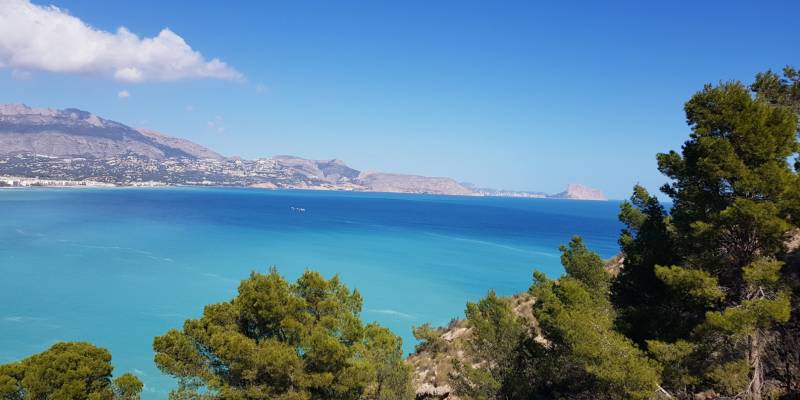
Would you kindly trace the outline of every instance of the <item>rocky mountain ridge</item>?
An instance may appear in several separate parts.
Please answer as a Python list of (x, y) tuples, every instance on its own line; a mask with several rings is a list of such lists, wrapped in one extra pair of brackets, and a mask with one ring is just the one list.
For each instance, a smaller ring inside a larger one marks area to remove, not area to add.
[(160, 160), (177, 157), (224, 159), (221, 155), (187, 140), (169, 137), (151, 130), (135, 129), (123, 124), (101, 118), (88, 112), (76, 109), (65, 109), (33, 108), (19, 104), (0, 104), (0, 155), (8, 155), (28, 153), (59, 157), (82, 157), (107, 158), (124, 156), (130, 154)]
[(249, 186), (265, 188), (288, 188), (479, 196), (545, 197), (576, 199), (606, 199), (599, 191), (578, 185), (570, 185), (565, 192), (551, 196), (537, 193), (476, 189), (446, 177), (436, 177), (356, 170), (337, 159), (313, 160), (283, 155), (255, 160), (244, 160), (225, 156), (189, 140), (168, 136), (152, 130), (135, 128), (76, 109), (35, 108), (20, 104), (0, 104), (0, 176), (39, 178), (44, 182), (73, 181), (89, 181), (120, 185), (158, 184), (177, 185)]

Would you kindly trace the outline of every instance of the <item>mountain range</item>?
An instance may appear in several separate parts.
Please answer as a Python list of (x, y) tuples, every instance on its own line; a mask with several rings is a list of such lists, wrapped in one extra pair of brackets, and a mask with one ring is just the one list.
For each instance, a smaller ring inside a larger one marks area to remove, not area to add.
[(0, 176), (17, 177), (17, 181), (6, 179), (6, 184), (17, 182), (65, 182), (95, 182), (119, 185), (200, 185), (341, 190), (454, 195), (481, 195), (606, 200), (600, 191), (571, 183), (565, 191), (554, 195), (532, 192), (523, 192), (476, 188), (445, 177), (431, 177), (372, 171), (360, 171), (350, 167), (340, 160), (312, 160), (286, 155), (250, 160), (224, 156), (189, 140), (168, 136), (152, 130), (133, 128), (124, 124), (99, 117), (89, 112), (76, 109), (33, 108), (19, 104), (0, 104)]

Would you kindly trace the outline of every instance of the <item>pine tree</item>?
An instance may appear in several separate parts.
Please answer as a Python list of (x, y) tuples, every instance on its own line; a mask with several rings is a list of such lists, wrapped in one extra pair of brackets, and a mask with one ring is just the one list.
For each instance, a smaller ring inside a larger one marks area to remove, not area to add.
[[(619, 219), (625, 226), (620, 235), (619, 242), (624, 258), (624, 266), (613, 283), (612, 292), (612, 301), (618, 314), (616, 323), (619, 330), (642, 346), (648, 338), (672, 341), (685, 336), (700, 321), (695, 317), (699, 314), (695, 303), (672, 291), (655, 275), (656, 265), (672, 265), (680, 262), (675, 247), (675, 239), (670, 220), (663, 206), (655, 196), (651, 196), (643, 186), (636, 185), (630, 200), (622, 203), (620, 207)], [(652, 318), (656, 314), (660, 318)]]
[(685, 110), (692, 133), (680, 152), (658, 154), (659, 170), (673, 180), (661, 189), (673, 200), (668, 231), (674, 231), (674, 247), (679, 265), (666, 264), (654, 268), (655, 275), (676, 295), (684, 295), (703, 312), (687, 316), (699, 324), (680, 342), (649, 341), (651, 352), (663, 362), (681, 366), (670, 371), (669, 384), (686, 385), (699, 382), (712, 385), (721, 392), (760, 400), (763, 391), (765, 347), (774, 328), (789, 319), (791, 295), (781, 272), (787, 234), (796, 224), (798, 177), (786, 160), (798, 151), (796, 116), (791, 109), (754, 98), (748, 88), (737, 82), (706, 86), (686, 103)]
[(475, 366), (455, 360), (453, 382), (455, 391), (462, 397), (469, 399), (512, 399), (529, 397), (531, 381), (525, 376), (529, 366), (526, 363), (527, 347), (531, 347), (532, 341), (528, 334), (528, 328), (512, 309), (508, 299), (499, 297), (491, 290), (485, 298), (476, 303), (468, 303), (465, 313), (471, 329), (471, 336), (466, 348), (471, 359), (479, 362), (479, 366)]
[(83, 342), (59, 342), (46, 350), (15, 363), (0, 365), (0, 399), (9, 400), (47, 399), (94, 400), (138, 400), (143, 387), (142, 382), (134, 375), (126, 373), (112, 380), (111, 354), (105, 349)]
[(538, 392), (544, 398), (650, 399), (657, 390), (659, 368), (633, 342), (614, 330), (615, 314), (609, 298), (610, 276), (603, 268), (603, 263), (597, 254), (588, 250), (580, 238), (574, 237), (568, 247), (562, 246), (562, 262), (567, 274), (554, 282), (541, 273), (536, 272), (531, 292), (537, 300), (534, 306), (534, 315), (539, 322), (541, 331), (547, 343), (536, 342), (539, 348), (530, 362), (540, 376)]
[(758, 98), (768, 102), (773, 105), (787, 107), (793, 110), (796, 114), (800, 114), (800, 71), (790, 66), (786, 66), (783, 70), (783, 77), (772, 71), (757, 74), (755, 82), (751, 86), (751, 90), (756, 93)]
[[(800, 392), (800, 258), (795, 247), (794, 254), (790, 255), (787, 266), (783, 268), (784, 279), (794, 288), (792, 315), (789, 322), (778, 328), (768, 348), (768, 374), (777, 377), (783, 384), (785, 391)], [(800, 117), (800, 71), (787, 65), (783, 70), (782, 76), (771, 71), (758, 74), (750, 88), (757, 94), (757, 98), (779, 107), (788, 107)], [(796, 188), (791, 201), (783, 206), (789, 210), (788, 215), (800, 215), (800, 188)], [(795, 171), (800, 170), (800, 159), (795, 159)], [(797, 131), (800, 135), (800, 123)]]
[(316, 272), (307, 271), (294, 283), (289, 283), (273, 269), (267, 274), (254, 273), (240, 284), (237, 296), (232, 301), (206, 306), (202, 318), (185, 322), (182, 330), (172, 330), (154, 340), (155, 362), (162, 371), (177, 378), (180, 386), (169, 396), (174, 399), (197, 399), (209, 397), (231, 399), (309, 399), (354, 400), (368, 397), (390, 399), (409, 399), (414, 396), (410, 386), (410, 370), (402, 361), (401, 340), (387, 329), (374, 324), (364, 325), (359, 316), (363, 299), (357, 291), (351, 291), (336, 277), (326, 279)]

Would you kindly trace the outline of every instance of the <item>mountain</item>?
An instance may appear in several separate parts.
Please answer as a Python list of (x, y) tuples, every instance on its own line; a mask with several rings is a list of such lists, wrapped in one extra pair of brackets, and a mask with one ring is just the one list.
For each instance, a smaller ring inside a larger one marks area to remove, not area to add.
[(76, 109), (64, 109), (34, 108), (18, 104), (0, 105), (0, 175), (21, 177), (9, 182), (48, 184), (87, 183), (126, 185), (157, 184), (242, 186), (270, 188), (289, 188), (473, 195), (472, 191), (448, 178), (430, 178), (421, 176), (370, 172), (365, 173), (347, 166), (341, 159), (311, 160), (293, 156), (278, 156), (256, 160), (229, 158), (188, 140), (167, 136), (153, 130), (132, 128), (124, 124), (99, 117), (89, 112)]
[(554, 195), (548, 196), (550, 198), (580, 200), (597, 200), (604, 201), (609, 199), (599, 190), (582, 185), (572, 183), (574, 184), (569, 184), (565, 191), (559, 193)]
[(437, 194), (452, 195), (475, 195), (475, 192), (452, 179), (440, 177), (429, 177), (414, 175), (387, 173), (370, 171), (362, 172), (348, 166), (342, 161), (337, 159), (323, 160), (311, 160), (293, 156), (280, 155), (273, 158), (278, 164), (304, 175), (307, 178), (334, 184), (345, 182), (361, 186), (364, 191), (399, 193)]
[(477, 193), (470, 189), (450, 178), (438, 177), (428, 177), (376, 172), (363, 172), (358, 177), (358, 181), (364, 184), (373, 191), (382, 192), (411, 193), (443, 194), (454, 195), (474, 195)]
[(0, 155), (9, 155), (25, 153), (39, 154), (57, 157), (70, 156), (101, 158), (119, 157), (131, 154), (148, 158), (161, 160), (174, 157), (203, 158), (222, 159), (222, 156), (206, 148), (186, 140), (164, 136), (154, 131), (134, 129), (123, 124), (104, 119), (85, 111), (74, 109), (63, 110), (34, 108), (17, 104), (0, 105)]
[(599, 200), (604, 201), (608, 198), (599, 190), (578, 184), (569, 184), (565, 190), (556, 194), (549, 194), (541, 192), (502, 190), (486, 188), (479, 188), (467, 183), (462, 185), (464, 185), (477, 194), (484, 196), (507, 197), (534, 198), (564, 199), (575, 200)]
[(298, 157), (281, 155), (273, 157), (280, 165), (293, 169), (304, 174), (310, 178), (314, 178), (331, 183), (335, 183), (344, 180), (351, 181), (356, 179), (361, 172), (347, 166), (343, 161), (335, 159), (327, 160), (310, 160)]
[(445, 177), (434, 177), (370, 171), (363, 172), (350, 167), (338, 159), (312, 160), (294, 156), (283, 155), (255, 160), (244, 160), (237, 157), (225, 157), (214, 151), (185, 139), (167, 136), (153, 130), (132, 128), (124, 124), (99, 117), (89, 112), (75, 109), (34, 108), (19, 104), (0, 104), (0, 176), (21, 178), (3, 181), (27, 184), (54, 185), (58, 183), (133, 185), (195, 185), (340, 190), (451, 195), (533, 197), (552, 197), (574, 199), (606, 199), (599, 191), (578, 185), (570, 185), (565, 192), (552, 196), (535, 192), (519, 192), (476, 188)]
[(205, 147), (185, 139), (172, 137), (164, 135), (156, 131), (141, 128), (136, 130), (140, 133), (161, 145), (169, 147), (178, 151), (181, 151), (191, 157), (199, 159), (204, 159), (223, 160), (225, 157)]

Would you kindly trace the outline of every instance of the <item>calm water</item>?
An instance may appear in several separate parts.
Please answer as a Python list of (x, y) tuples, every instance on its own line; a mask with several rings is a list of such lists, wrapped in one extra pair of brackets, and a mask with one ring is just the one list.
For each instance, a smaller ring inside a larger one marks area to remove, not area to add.
[[(173, 380), (159, 374), (152, 361), (151, 338), (200, 315), (205, 304), (231, 299), (240, 280), (253, 271), (266, 271), (272, 264), (292, 280), (308, 267), (330, 276), (337, 272), (351, 288), (358, 288), (364, 296), (363, 320), (381, 322), (403, 337), (407, 352), (413, 347), (410, 326), (428, 322), (443, 324), (463, 313), (465, 301), (478, 299), (492, 288), (505, 295), (527, 290), (535, 267), (554, 277), (562, 272), (557, 248), (574, 234), (582, 234), (590, 246), (605, 258), (614, 255), (620, 226), (616, 220), (617, 203), (524, 199), (481, 198), (232, 189), (40, 189), (0, 191), (0, 364), (43, 350), (58, 340), (86, 340), (111, 349), (117, 371), (133, 371), (146, 382), (145, 399), (165, 398)], [(292, 212), (291, 207), (305, 207), (306, 213)]]

